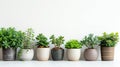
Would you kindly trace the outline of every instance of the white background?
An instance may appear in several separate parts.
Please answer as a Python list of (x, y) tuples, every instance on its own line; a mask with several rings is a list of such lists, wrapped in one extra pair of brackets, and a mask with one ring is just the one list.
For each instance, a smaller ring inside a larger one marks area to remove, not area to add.
[[(120, 0), (0, 0), (0, 27), (11, 27), (9, 26), (15, 27), (20, 30), (24, 30), (23, 31), (30, 27), (34, 29), (36, 35), (39, 33), (43, 33), (47, 36), (49, 36), (52, 34), (65, 36), (66, 41), (70, 39), (76, 39), (80, 40), (86, 35), (90, 33), (93, 33), (97, 35), (101, 35), (105, 31), (109, 33), (112, 32), (120, 32)], [(118, 43), (115, 50), (115, 61), (116, 61), (120, 60), (120, 44)]]

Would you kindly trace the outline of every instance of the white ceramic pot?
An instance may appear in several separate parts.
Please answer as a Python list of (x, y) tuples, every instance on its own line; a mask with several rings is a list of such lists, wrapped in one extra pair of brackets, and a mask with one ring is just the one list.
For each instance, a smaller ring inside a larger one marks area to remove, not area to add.
[(2, 60), (2, 54), (3, 56), (2, 52), (2, 48), (0, 48), (0, 60)]
[(80, 58), (81, 53), (81, 49), (67, 49), (67, 56), (68, 60), (73, 61), (78, 61)]
[(22, 49), (22, 53), (20, 59), (25, 61), (29, 61), (33, 59), (34, 55), (34, 50), (32, 49)]
[(49, 60), (50, 52), (50, 48), (37, 48), (37, 59), (40, 61), (45, 61)]

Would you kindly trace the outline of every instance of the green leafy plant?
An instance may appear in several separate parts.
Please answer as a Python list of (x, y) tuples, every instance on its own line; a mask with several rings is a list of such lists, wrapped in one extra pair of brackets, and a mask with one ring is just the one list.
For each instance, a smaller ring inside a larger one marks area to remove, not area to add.
[(100, 36), (98, 37), (101, 42), (101, 44), (100, 42), (101, 46), (108, 47), (113, 47), (117, 44), (119, 40), (119, 36), (118, 32), (114, 33), (113, 32), (109, 34), (108, 35), (105, 31), (103, 34), (103, 36)]
[(53, 34), (50, 38), (50, 42), (55, 45), (55, 47), (61, 48), (60, 47), (63, 43), (64, 45), (64, 37), (63, 36), (59, 36), (57, 39)]
[(94, 46), (98, 46), (100, 43), (100, 41), (97, 36), (92, 35), (94, 34), (90, 34), (87, 36), (85, 36), (81, 42), (82, 45), (84, 45), (89, 48), (94, 49), (96, 47)]
[(16, 31), (15, 28), (10, 27), (8, 28), (0, 28), (0, 45), (4, 48), (16, 48), (20, 47), (20, 49), (23, 45), (24, 33), (20, 31)]
[(32, 28), (28, 28), (26, 32), (25, 30), (25, 36), (23, 42), (23, 48), (25, 49), (29, 49), (33, 47), (34, 37), (34, 33)]
[(70, 49), (77, 49), (82, 48), (82, 44), (77, 40), (73, 40), (75, 39), (71, 40), (67, 42), (66, 41), (65, 48)]
[(49, 42), (46, 40), (48, 40), (47, 37), (45, 37), (42, 33), (40, 34), (35, 38), (38, 40), (37, 45), (39, 48), (44, 48), (45, 47), (46, 48), (50, 46), (48, 46)]

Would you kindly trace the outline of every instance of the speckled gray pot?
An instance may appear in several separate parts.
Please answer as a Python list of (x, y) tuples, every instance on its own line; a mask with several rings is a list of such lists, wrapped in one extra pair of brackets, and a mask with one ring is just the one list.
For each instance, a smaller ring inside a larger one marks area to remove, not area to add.
[(3, 60), (6, 61), (12, 61), (16, 59), (16, 49), (10, 48), (3, 48)]
[(59, 60), (63, 60), (64, 54), (64, 49), (60, 48), (53, 48), (51, 51), (52, 59), (56, 61)]

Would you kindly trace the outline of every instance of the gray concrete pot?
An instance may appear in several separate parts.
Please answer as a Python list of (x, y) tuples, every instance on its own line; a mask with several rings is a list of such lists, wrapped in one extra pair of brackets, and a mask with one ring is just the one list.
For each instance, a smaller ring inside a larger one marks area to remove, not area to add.
[(53, 60), (57, 61), (58, 60), (63, 60), (64, 54), (64, 49), (62, 48), (53, 48), (51, 51), (51, 55)]
[(96, 61), (98, 57), (98, 53), (96, 49), (86, 49), (84, 52), (84, 54), (85, 60), (90, 61)]
[(6, 61), (12, 61), (16, 59), (16, 49), (10, 48), (3, 48), (3, 60)]

